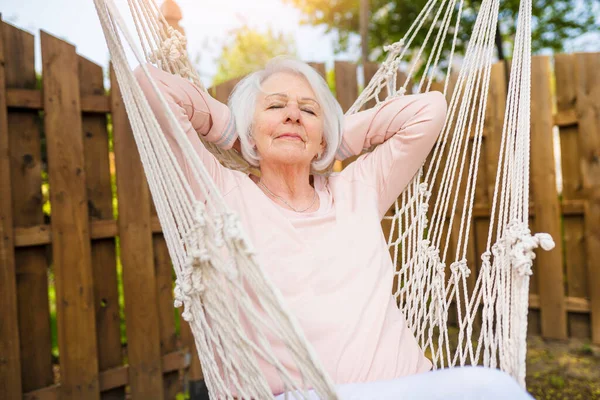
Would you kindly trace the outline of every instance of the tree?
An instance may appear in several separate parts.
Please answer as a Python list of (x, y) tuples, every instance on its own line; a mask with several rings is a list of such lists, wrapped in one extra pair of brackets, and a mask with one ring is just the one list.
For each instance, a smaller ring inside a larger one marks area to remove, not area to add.
[(218, 69), (216, 74), (213, 79), (213, 86), (228, 80), (246, 75), (263, 67), (271, 58), (281, 55), (296, 55), (295, 44), (292, 37), (277, 33), (269, 29), (264, 33), (244, 25), (229, 32), (227, 42), (223, 47), (222, 52), (218, 60)]
[[(600, 19), (596, 21), (596, 16), (600, 14), (600, 0), (533, 0), (532, 47), (533, 52), (548, 50), (556, 52), (564, 51), (567, 41), (589, 32), (600, 33)], [(382, 49), (384, 45), (394, 43), (402, 38), (425, 5), (428, 0), (370, 0), (369, 46), (372, 59), (383, 59)], [(315, 25), (325, 25), (328, 32), (335, 32), (338, 36), (337, 51), (344, 51), (348, 49), (350, 36), (359, 32), (359, 0), (284, 0), (299, 9), (305, 16), (304, 23)], [(499, 36), (501, 40), (497, 40), (498, 53), (511, 55), (515, 34), (520, 0), (503, 0), (500, 4), (499, 27)], [(473, 27), (481, 0), (464, 0), (464, 9), (458, 39), (457, 52), (463, 52)], [(426, 29), (422, 29), (411, 47), (419, 46), (424, 40)]]

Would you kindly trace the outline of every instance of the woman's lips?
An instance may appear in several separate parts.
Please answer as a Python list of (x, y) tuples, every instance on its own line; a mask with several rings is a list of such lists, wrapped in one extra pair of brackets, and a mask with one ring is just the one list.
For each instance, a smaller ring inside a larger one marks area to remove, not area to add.
[(302, 140), (302, 139), (299, 135), (293, 134), (283, 134), (277, 137), (279, 139), (298, 140)]

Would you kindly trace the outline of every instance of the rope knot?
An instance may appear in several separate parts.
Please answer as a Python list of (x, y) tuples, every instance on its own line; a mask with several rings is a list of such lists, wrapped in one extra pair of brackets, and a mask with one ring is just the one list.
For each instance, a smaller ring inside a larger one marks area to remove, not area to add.
[(439, 259), (439, 249), (434, 246), (429, 246), (427, 249), (427, 255), (432, 258)]
[(177, 308), (184, 306), (184, 311), (181, 316), (188, 322), (192, 320), (192, 315), (190, 310), (189, 310), (191, 302), (191, 298), (186, 291), (187, 287), (184, 290), (184, 285), (182, 281), (178, 278), (175, 283), (176, 283), (174, 290), (174, 306)]
[(185, 36), (175, 29), (169, 26), (167, 30), (167, 37), (161, 42), (159, 47), (148, 54), (149, 62), (156, 63), (166, 58), (169, 62), (174, 63), (178, 61), (185, 56), (185, 50), (186, 40)]
[(214, 242), (217, 247), (223, 247), (225, 243), (224, 241), (223, 234), (224, 225), (223, 216), (221, 215), (216, 214), (213, 216), (214, 228)]
[(202, 227), (206, 226), (206, 208), (204, 203), (202, 202), (198, 202), (195, 204), (194, 211), (194, 220), (198, 225)]
[(491, 268), (491, 253), (490, 251), (486, 251), (481, 255), (482, 265), (484, 267)]
[(463, 259), (463, 260), (453, 262), (450, 267), (450, 268), (454, 275), (459, 273), (462, 274), (465, 278), (469, 277), (471, 272), (469, 268), (468, 269), (467, 261)]
[(436, 264), (436, 271), (440, 274), (444, 275), (445, 268), (445, 264), (441, 262), (440, 262)]
[(428, 249), (430, 244), (430, 240), (426, 239), (422, 239), (419, 244), (422, 250), (426, 250)]
[(228, 212), (225, 214), (223, 228), (225, 237), (229, 239), (236, 241), (242, 239), (240, 224), (238, 218), (236, 214), (232, 212)]
[(552, 250), (555, 246), (555, 243), (551, 235), (547, 233), (538, 233), (534, 235), (537, 238), (539, 246), (544, 250), (548, 251)]
[(551, 250), (555, 245), (551, 236), (546, 233), (539, 233), (532, 236), (530, 231), (525, 224), (517, 220), (513, 220), (507, 226), (505, 241), (510, 248), (510, 256), (511, 264), (516, 271), (522, 276), (528, 276), (532, 275), (532, 271), (533, 261), (536, 256), (534, 250), (539, 247), (545, 250)]
[(419, 193), (427, 198), (429, 198), (431, 195), (431, 191), (427, 189), (429, 185), (426, 183), (420, 183), (419, 186)]
[(203, 263), (208, 261), (211, 259), (210, 254), (206, 248), (198, 248), (200, 249), (195, 249), (190, 252), (190, 256), (192, 260), (192, 266), (198, 266)]
[(390, 45), (385, 45), (384, 47), (384, 51), (387, 52), (400, 52), (400, 50), (404, 47), (405, 41), (406, 40), (402, 39), (397, 42)]

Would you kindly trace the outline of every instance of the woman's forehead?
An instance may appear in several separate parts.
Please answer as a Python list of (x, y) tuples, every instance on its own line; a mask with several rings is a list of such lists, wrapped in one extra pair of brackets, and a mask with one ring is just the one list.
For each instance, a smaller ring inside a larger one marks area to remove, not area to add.
[(315, 94), (310, 84), (303, 76), (289, 72), (277, 72), (267, 78), (262, 84), (261, 96), (263, 99), (270, 95), (270, 98), (277, 97), (272, 95), (277, 94), (284, 95), (295, 99), (298, 97), (305, 97), (315, 98)]

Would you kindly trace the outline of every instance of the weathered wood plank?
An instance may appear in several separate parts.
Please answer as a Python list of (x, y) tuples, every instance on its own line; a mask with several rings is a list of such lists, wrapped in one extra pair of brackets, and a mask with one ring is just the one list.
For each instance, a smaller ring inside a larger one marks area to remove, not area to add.
[[(344, 113), (350, 108), (356, 99), (358, 94), (358, 88), (356, 64), (342, 61), (337, 61), (334, 63), (335, 85), (335, 94), (338, 101), (341, 106)], [(359, 156), (353, 156), (342, 161), (342, 168), (344, 168), (357, 158)]]
[[(91, 252), (94, 287), (94, 299), (96, 323), (96, 332), (98, 339), (98, 360), (99, 370), (103, 371), (122, 365), (122, 354), (120, 332), (119, 300), (117, 276), (115, 242), (114, 238), (92, 241)], [(116, 222), (113, 218), (111, 175), (109, 161), (109, 142), (107, 126), (107, 118), (105, 114), (97, 114), (83, 113), (82, 123), (87, 196), (90, 222)], [(82, 101), (86, 97), (103, 95), (104, 91), (103, 74), (102, 67), (82, 57), (79, 57), (80, 94)], [(125, 395), (124, 388), (118, 388), (100, 394), (103, 400), (123, 399)]]
[[(561, 127), (567, 127), (575, 125), (579, 125), (578, 124), (577, 114), (575, 109), (569, 109), (562, 112), (558, 112), (558, 113), (554, 115), (554, 125)], [(555, 55), (558, 56), (560, 55)]]
[(13, 236), (12, 195), (9, 129), (8, 124), (7, 107), (5, 94), (7, 85), (6, 72), (9, 51), (6, 47), (6, 39), (10, 37), (9, 30), (16, 29), (2, 22), (0, 15), (0, 193), (3, 193), (0, 197), (0, 321), (0, 352), (2, 359), (0, 363), (0, 392), (8, 398), (21, 398), (22, 392), (22, 385), (18, 313), (16, 273)]
[[(173, 289), (174, 273), (167, 245), (163, 235), (161, 233), (152, 235), (155, 274), (156, 276), (159, 319), (160, 325), (160, 346), (162, 354), (167, 354), (177, 350), (178, 346), (178, 338), (176, 333), (174, 316), (176, 311), (174, 307)], [(163, 374), (163, 379), (164, 395), (165, 399), (175, 399), (177, 393), (181, 391), (178, 372), (175, 371), (171, 373)], [(151, 203), (151, 219), (158, 219), (155, 203)]]
[[(579, 199), (583, 197), (582, 188), (582, 182), (580, 165), (579, 134), (578, 124), (570, 126), (563, 126), (559, 128), (561, 151), (561, 165), (563, 186), (563, 190), (562, 194), (564, 199)], [(556, 54), (555, 59), (556, 95), (557, 110), (558, 114), (569, 112), (576, 114), (577, 94), (577, 76), (575, 70), (575, 56), (572, 54)]]
[[(563, 224), (564, 236), (567, 291), (567, 295), (571, 297), (576, 297), (585, 298), (589, 297), (587, 277), (587, 271), (588, 265), (585, 245), (586, 243), (584, 233), (585, 229), (583, 216), (563, 216)], [(591, 329), (589, 316), (585, 316), (569, 314), (569, 336), (582, 337), (590, 337), (590, 331)]]
[[(52, 234), (50, 225), (43, 224), (29, 227), (17, 228), (14, 229), (14, 247), (27, 247), (52, 243)], [(117, 221), (113, 220), (101, 220), (99, 221), (91, 221), (90, 226), (91, 233), (90, 237), (94, 240), (99, 239), (115, 238), (119, 233)], [(160, 233), (162, 230), (158, 217), (151, 219), (151, 228), (153, 233)]]
[[(19, 328), (21, 332), (21, 350), (23, 387), (24, 391), (34, 390), (52, 383), (51, 334), (48, 292), (48, 262), (45, 246), (35, 248), (15, 250), (19, 305)], [(28, 227), (43, 223), (45, 218), (42, 209), (43, 196), (41, 192), (43, 159), (38, 115), (36, 111), (12, 110), (9, 114), (9, 132), (11, 152), (11, 181), (20, 183), (13, 186), (13, 222), (15, 227)], [(11, 37), (5, 47), (10, 50), (12, 63), (9, 86), (20, 88), (33, 88), (36, 84), (36, 76), (34, 66), (34, 39), (32, 35), (11, 27)], [(12, 54), (20, 54), (13, 58)]]
[[(17, 89), (9, 89), (7, 92), (7, 103), (9, 108), (16, 108), (36, 110), (43, 110), (43, 100), (41, 90), (33, 89)], [(81, 108), (82, 112), (91, 113), (97, 113), (104, 114), (110, 111), (109, 97), (101, 93), (88, 95), (81, 95)]]
[[(129, 366), (120, 366), (101, 372), (99, 378), (101, 391), (105, 392), (124, 387), (129, 384)], [(165, 374), (187, 369), (189, 365), (190, 354), (185, 350), (179, 350), (162, 356), (162, 373)], [(48, 386), (38, 390), (29, 392), (24, 394), (23, 400), (58, 400), (60, 395), (61, 385), (59, 384)]]
[[(379, 64), (374, 62), (368, 62), (363, 65), (364, 88), (366, 88), (369, 83), (372, 79), (376, 73), (379, 67)], [(363, 107), (363, 109), (370, 109), (376, 105), (376, 99), (372, 99), (367, 102)], [(383, 93), (383, 98), (385, 97), (385, 93)]]
[(209, 88), (208, 91), (213, 95), (215, 99), (227, 105), (229, 97), (235, 86), (244, 77), (239, 77), (241, 78), (236, 78), (220, 84), (213, 88)]
[(114, 72), (111, 70), (111, 103), (113, 127), (115, 159), (117, 174), (117, 186), (119, 214), (118, 220), (125, 301), (126, 324), (128, 340), (127, 351), (129, 362), (129, 383), (133, 397), (163, 399), (163, 388), (161, 372), (159, 317), (156, 288), (156, 278), (153, 262), (150, 204), (150, 195), (143, 169)]
[[(155, 234), (153, 238), (154, 262), (157, 286), (159, 320), (160, 324), (160, 344), (162, 354), (167, 354), (177, 350), (177, 337), (175, 329), (173, 298), (173, 270), (165, 239), (162, 234)], [(180, 391), (179, 378), (177, 372), (163, 375), (164, 395), (165, 399), (174, 399), (176, 395)]]
[(534, 222), (535, 231), (548, 233), (555, 239), (556, 247), (551, 251), (536, 251), (537, 256), (535, 266), (540, 299), (542, 336), (549, 338), (567, 339), (567, 317), (564, 298), (565, 294), (563, 280), (562, 246), (560, 222), (560, 210), (556, 182), (553, 142), (552, 97), (550, 85), (550, 58), (546, 56), (533, 56), (532, 61), (531, 133), (531, 186), (536, 214)]
[[(579, 133), (576, 110), (577, 94), (577, 77), (575, 73), (575, 56), (571, 54), (558, 54), (554, 56), (555, 68), (557, 113), (554, 122), (559, 125), (561, 153), (562, 188), (562, 203), (572, 199), (582, 199), (582, 188), (580, 162), (581, 158), (579, 148)], [(585, 242), (583, 237), (584, 223), (583, 214), (575, 217), (570, 217), (563, 214), (563, 224), (565, 247), (565, 260), (567, 279), (567, 296), (587, 297), (587, 262), (585, 252)], [(570, 313), (568, 316), (569, 336), (584, 337), (589, 337), (591, 329), (589, 315)], [(567, 124), (565, 120), (568, 115), (575, 118), (575, 124)]]
[(577, 112), (579, 119), (579, 133), (581, 157), (580, 161), (583, 191), (587, 199), (585, 217), (585, 230), (588, 267), (587, 271), (588, 285), (591, 306), (592, 340), (595, 344), (600, 344), (600, 282), (600, 225), (597, 221), (600, 221), (600, 78), (598, 74), (600, 67), (600, 53), (581, 53), (576, 55), (577, 95)]
[(190, 355), (190, 362), (189, 369), (187, 373), (187, 378), (193, 386), (198, 386), (201, 381), (203, 381), (203, 376), (202, 367), (199, 358), (194, 339), (189, 323), (182, 318), (183, 308), (179, 309), (180, 315), (180, 335), (181, 341)]
[(498, 165), (504, 121), (504, 117), (506, 109), (507, 90), (505, 65), (502, 61), (492, 66), (490, 80), (490, 87), (488, 95), (487, 106), (484, 124), (486, 133), (484, 141), (485, 149), (485, 161), (487, 184), (487, 193), (486, 198), (490, 208), (493, 199), (498, 169)]
[(346, 112), (352, 105), (356, 99), (358, 94), (358, 88), (356, 64), (350, 62), (336, 61), (334, 65), (335, 77), (336, 97), (341, 106), (343, 111)]
[(307, 63), (312, 67), (326, 80), (326, 68), (324, 63), (312, 62)]
[(94, 311), (93, 277), (91, 255), (83, 144), (77, 55), (73, 46), (41, 31), (42, 60), (43, 64), (44, 122), (48, 160), (48, 170), (52, 211), (51, 225), (54, 239), (52, 245), (54, 261), (57, 299), (58, 333), (61, 373), (61, 396), (65, 399), (99, 399), (97, 344)]
[[(569, 297), (565, 297), (565, 306), (568, 311), (576, 313), (590, 313), (590, 301), (586, 298), (567, 296)], [(529, 297), (529, 309), (540, 309), (540, 300), (539, 295), (531, 294)]]

